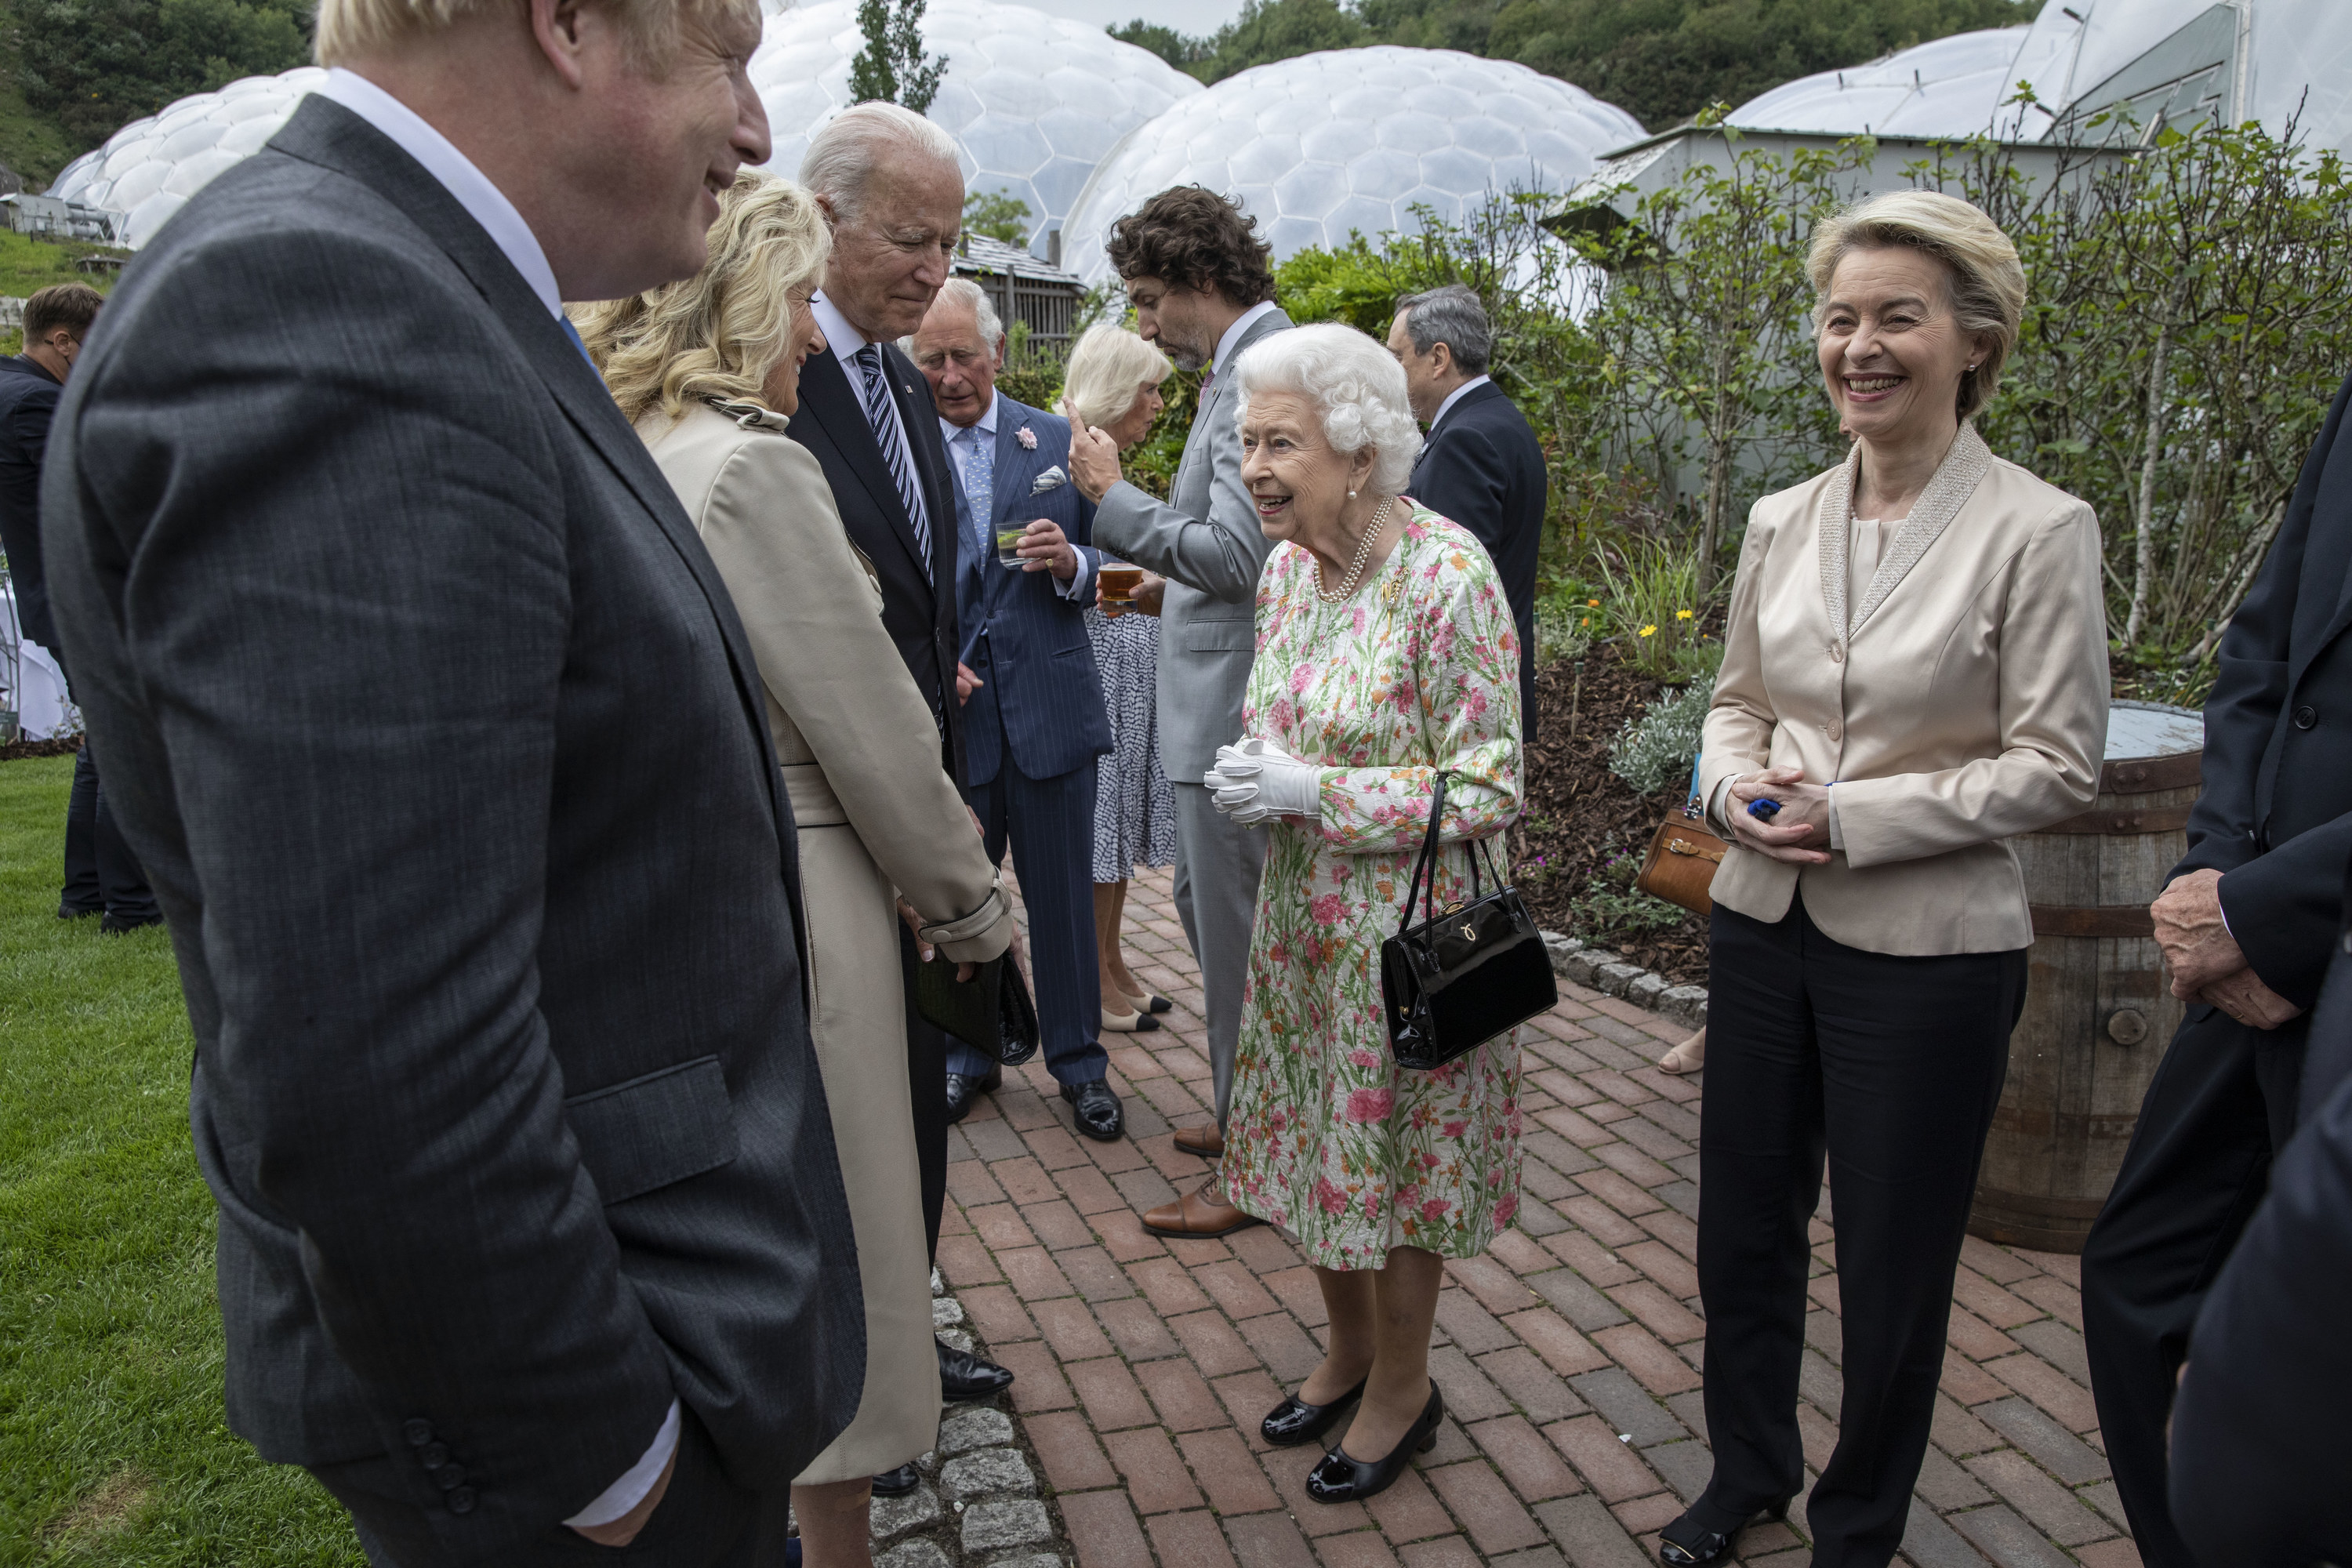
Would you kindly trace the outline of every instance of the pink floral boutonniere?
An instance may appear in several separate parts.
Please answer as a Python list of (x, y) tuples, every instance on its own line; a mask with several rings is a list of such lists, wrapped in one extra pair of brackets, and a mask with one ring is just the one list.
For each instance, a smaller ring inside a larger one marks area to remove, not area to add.
[(1037, 447), (1037, 438), (1034, 431), (1030, 426), (1024, 425), (1015, 433), (1015, 439), (1024, 450), (1035, 450)]

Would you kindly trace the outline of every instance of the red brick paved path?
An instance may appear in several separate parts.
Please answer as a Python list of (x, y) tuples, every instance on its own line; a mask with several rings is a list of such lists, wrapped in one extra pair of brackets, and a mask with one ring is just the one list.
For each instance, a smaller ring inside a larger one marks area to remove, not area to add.
[[(1207, 1121), (1211, 1090), (1195, 971), (1160, 871), (1130, 891), (1128, 952), (1138, 975), (1177, 1004), (1160, 1034), (1106, 1037), (1131, 1137), (1108, 1145), (1077, 1137), (1042, 1064), (1013, 1074), (950, 1135), (950, 1203), (939, 1262), (988, 1348), (1020, 1376), (1011, 1394), (1083, 1568), (1389, 1568), (1484, 1563), (1635, 1568), (1654, 1561), (1655, 1534), (1705, 1483), (1709, 1468), (1696, 1368), (1704, 1333), (1694, 1267), (1698, 1089), (1652, 1065), (1682, 1031), (1627, 1004), (1572, 986), (1528, 1045), (1523, 1102), (1528, 1118), (1520, 1224), (1485, 1258), (1449, 1265), (1432, 1367), (1451, 1412), (1437, 1445), (1402, 1481), (1367, 1506), (1320, 1507), (1301, 1488), (1316, 1449), (1271, 1450), (1255, 1436), (1258, 1419), (1318, 1362), (1324, 1317), (1311, 1272), (1276, 1230), (1258, 1226), (1225, 1240), (1163, 1242), (1142, 1232), (1137, 1214), (1200, 1183), (1205, 1165), (1173, 1150), (1171, 1129)], [(2139, 1568), (2101, 1449), (2084, 1357), (2075, 1260), (1971, 1241), (1963, 1256), (1934, 1432), (1903, 1552), (1915, 1568)], [(1839, 1300), (1827, 1226), (1819, 1220), (1800, 1419), (1811, 1468), (1831, 1450), (1839, 1400)], [(1794, 1523), (1748, 1531), (1747, 1561), (1802, 1564), (1801, 1498)]]

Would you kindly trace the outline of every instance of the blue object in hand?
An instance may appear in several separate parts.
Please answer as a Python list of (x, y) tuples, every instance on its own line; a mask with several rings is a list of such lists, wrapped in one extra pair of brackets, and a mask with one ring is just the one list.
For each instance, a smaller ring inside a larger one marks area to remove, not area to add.
[(1759, 798), (1749, 803), (1747, 809), (1749, 816), (1769, 825), (1781, 808), (1781, 803), (1769, 798)]

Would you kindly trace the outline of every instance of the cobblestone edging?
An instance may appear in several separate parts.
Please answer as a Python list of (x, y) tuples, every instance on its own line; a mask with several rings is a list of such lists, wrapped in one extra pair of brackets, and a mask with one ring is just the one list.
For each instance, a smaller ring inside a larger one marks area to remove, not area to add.
[(1625, 961), (1605, 949), (1589, 946), (1580, 940), (1549, 931), (1540, 932), (1556, 973), (1570, 982), (1629, 1002), (1696, 1030), (1706, 1024), (1708, 993), (1704, 985), (1673, 985), (1664, 977)]
[[(1039, 1493), (1034, 1451), (1007, 1413), (993, 1401), (950, 1405), (942, 1419), (937, 1449), (917, 1461), (922, 1477), (914, 1491), (903, 1497), (873, 1499), (871, 1537), (877, 1568), (1066, 1568), (1066, 1532)], [(942, 1339), (962, 1350), (975, 1345), (964, 1310), (935, 1269), (932, 1276), (934, 1324)]]

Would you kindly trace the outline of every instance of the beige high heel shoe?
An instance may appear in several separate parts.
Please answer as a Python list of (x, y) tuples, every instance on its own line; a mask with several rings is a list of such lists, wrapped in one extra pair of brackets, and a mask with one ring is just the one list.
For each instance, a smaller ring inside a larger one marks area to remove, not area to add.
[(1660, 1070), (1675, 1076), (1685, 1076), (1696, 1073), (1702, 1069), (1705, 1057), (1706, 1029), (1703, 1027), (1671, 1049), (1659, 1063)]
[(1106, 1006), (1101, 1010), (1101, 1029), (1106, 1032), (1131, 1034), (1160, 1031), (1162, 1026), (1159, 1020), (1147, 1012), (1130, 1011), (1121, 1014), (1113, 1012)]

